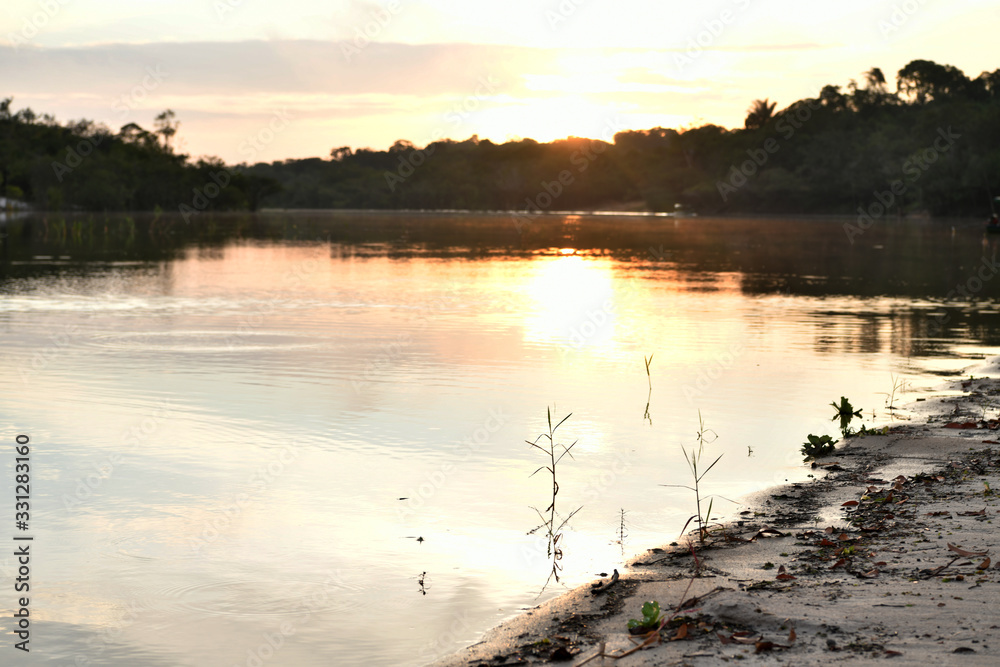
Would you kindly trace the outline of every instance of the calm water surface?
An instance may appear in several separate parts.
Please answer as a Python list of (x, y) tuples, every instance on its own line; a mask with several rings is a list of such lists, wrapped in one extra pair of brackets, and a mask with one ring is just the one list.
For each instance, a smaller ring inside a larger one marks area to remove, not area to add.
[[(836, 433), (827, 404), (844, 394), (882, 425), (894, 376), (907, 384), (901, 402), (912, 401), (999, 348), (998, 281), (979, 270), (998, 250), (975, 223), (883, 221), (850, 244), (840, 220), (734, 220), (545, 216), (519, 229), (505, 216), (435, 215), (275, 214), (180, 221), (167, 218), (37, 218), (8, 222), (0, 263), (0, 350), (4, 496), (12, 497), (14, 435), (31, 437), (31, 652), (19, 665), (419, 665), (460, 648), (503, 619), (612, 568), (640, 550), (672, 541), (694, 508), (690, 492), (662, 485), (687, 483), (681, 446), (692, 446), (700, 415), (716, 436), (707, 454), (724, 456), (705, 482), (706, 491), (731, 498), (810, 474), (797, 451), (806, 434)], [(547, 582), (552, 566), (536, 513), (551, 501), (541, 453), (526, 445), (546, 429), (546, 410), (561, 420), (557, 441), (577, 445), (559, 465), (559, 512), (578, 510), (562, 537), (561, 582)], [(11, 644), (13, 594), (0, 597), (0, 627)], [(5, 581), (14, 576), (14, 556), (0, 556)], [(729, 514), (740, 507), (717, 498), (716, 509)], [(654, 354), (648, 381), (642, 359)]]

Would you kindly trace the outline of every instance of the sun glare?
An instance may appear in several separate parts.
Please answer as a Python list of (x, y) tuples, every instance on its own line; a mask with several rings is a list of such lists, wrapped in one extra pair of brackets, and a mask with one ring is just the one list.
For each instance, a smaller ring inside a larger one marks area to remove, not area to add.
[(477, 118), (477, 124), (480, 128), (480, 137), (502, 142), (515, 137), (527, 137), (540, 142), (548, 142), (574, 136), (611, 140), (618, 127), (615, 123), (617, 112), (615, 108), (596, 103), (583, 95), (560, 94), (550, 97), (534, 97), (510, 102), (482, 112)]
[(559, 249), (559, 256), (537, 260), (534, 274), (524, 289), (534, 302), (534, 307), (525, 324), (527, 341), (555, 343), (573, 348), (607, 344), (614, 336), (615, 306), (610, 268), (601, 260), (589, 259), (576, 254), (573, 248)]

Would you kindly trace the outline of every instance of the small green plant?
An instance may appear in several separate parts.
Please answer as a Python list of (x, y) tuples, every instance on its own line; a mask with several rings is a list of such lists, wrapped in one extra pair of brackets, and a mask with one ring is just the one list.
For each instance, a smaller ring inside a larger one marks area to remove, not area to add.
[(829, 455), (834, 452), (834, 445), (837, 441), (832, 439), (829, 435), (818, 436), (811, 434), (807, 436), (808, 440), (801, 446), (801, 451), (807, 461)]
[(862, 418), (861, 409), (855, 410), (847, 398), (842, 396), (839, 406), (836, 402), (831, 402), (831, 405), (837, 412), (831, 420), (840, 420), (840, 427), (843, 437), (847, 437), (851, 435), (850, 423), (855, 417)]
[[(559, 427), (569, 419), (572, 413), (569, 414), (553, 426), (551, 409), (547, 408), (547, 416), (548, 432), (540, 434), (534, 441), (524, 441), (531, 446), (543, 452), (549, 459), (548, 465), (543, 465), (536, 469), (529, 477), (543, 470), (547, 470), (551, 474), (552, 486), (551, 502), (544, 512), (532, 507), (543, 522), (528, 533), (532, 534), (541, 529), (545, 529), (548, 557), (552, 558), (552, 570), (549, 577), (559, 581), (560, 561), (563, 554), (559, 543), (562, 537), (562, 529), (582, 507), (572, 511), (564, 518), (556, 511), (556, 502), (560, 487), (557, 481), (557, 465), (567, 455), (573, 458), (571, 451), (577, 441), (568, 446), (555, 442), (555, 435)], [(538, 444), (543, 438), (546, 442), (544, 446)]]
[(703, 498), (700, 491), (700, 483), (708, 473), (718, 462), (722, 457), (721, 453), (710, 465), (699, 471), (706, 442), (711, 443), (718, 437), (714, 431), (705, 428), (703, 420), (699, 409), (699, 429), (696, 435), (698, 446), (689, 452), (682, 447), (682, 452), (688, 465), (693, 481), (693, 486), (681, 485), (662, 485), (665, 486), (686, 488), (694, 492), (696, 503), (696, 514), (689, 517), (681, 531), (683, 533), (692, 521), (697, 521), (699, 542), (703, 545), (708, 532), (708, 525), (714, 500), (712, 496), (705, 497), (709, 500), (707, 511), (702, 514), (702, 504)]
[(887, 407), (891, 414), (895, 409), (894, 401), (897, 393), (901, 394), (908, 390), (910, 385), (904, 378), (896, 376), (891, 372), (892, 388), (890, 393), (881, 392), (886, 396), (885, 407)]
[(650, 631), (658, 628), (663, 618), (658, 601), (649, 601), (644, 603), (641, 610), (642, 614), (642, 619), (630, 619), (627, 624), (629, 631), (634, 630), (644, 632)]

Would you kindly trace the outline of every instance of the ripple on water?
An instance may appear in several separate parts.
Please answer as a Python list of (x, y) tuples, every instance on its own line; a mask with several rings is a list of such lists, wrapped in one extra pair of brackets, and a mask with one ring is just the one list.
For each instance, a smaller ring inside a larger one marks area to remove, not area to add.
[(104, 349), (123, 351), (146, 351), (174, 353), (236, 353), (317, 348), (321, 344), (317, 342), (308, 342), (299, 335), (287, 333), (245, 331), (233, 330), (193, 330), (124, 332), (93, 335), (89, 340), (90, 345)]
[(156, 599), (177, 610), (217, 616), (272, 617), (290, 617), (303, 614), (324, 613), (344, 614), (356, 612), (373, 604), (361, 587), (327, 579), (307, 580), (265, 580), (242, 579), (240, 580), (207, 582), (163, 589), (157, 592)]

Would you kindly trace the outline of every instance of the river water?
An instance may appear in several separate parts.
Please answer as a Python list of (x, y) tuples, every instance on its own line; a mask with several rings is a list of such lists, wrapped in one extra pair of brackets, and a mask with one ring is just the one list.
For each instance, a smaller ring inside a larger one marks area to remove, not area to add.
[[(908, 417), (887, 407), (916, 401), (1000, 347), (996, 241), (965, 221), (881, 221), (852, 240), (838, 219), (731, 219), (558, 215), (516, 220), (504, 215), (437, 214), (277, 213), (196, 218), (50, 215), (9, 221), (0, 257), (0, 352), (4, 498), (13, 498), (15, 436), (30, 437), (30, 526), (19, 532), (8, 501), (6, 539), (31, 535), (30, 648), (18, 665), (420, 665), (462, 647), (503, 619), (615, 567), (643, 549), (674, 541), (695, 507), (690, 482), (683, 453), (705, 428), (704, 463), (723, 456), (701, 484), (719, 518), (735, 513), (741, 495), (810, 475), (797, 450), (808, 433), (837, 435), (829, 403), (846, 395), (873, 426)], [(544, 445), (551, 413), (557, 444), (575, 446), (557, 465), (556, 516), (573, 518), (561, 528), (555, 581), (544, 528), (553, 489), (548, 456), (525, 441)], [(16, 595), (7, 583), (0, 599), (0, 626), (11, 645)], [(7, 582), (18, 574), (12, 548), (0, 561)]]

